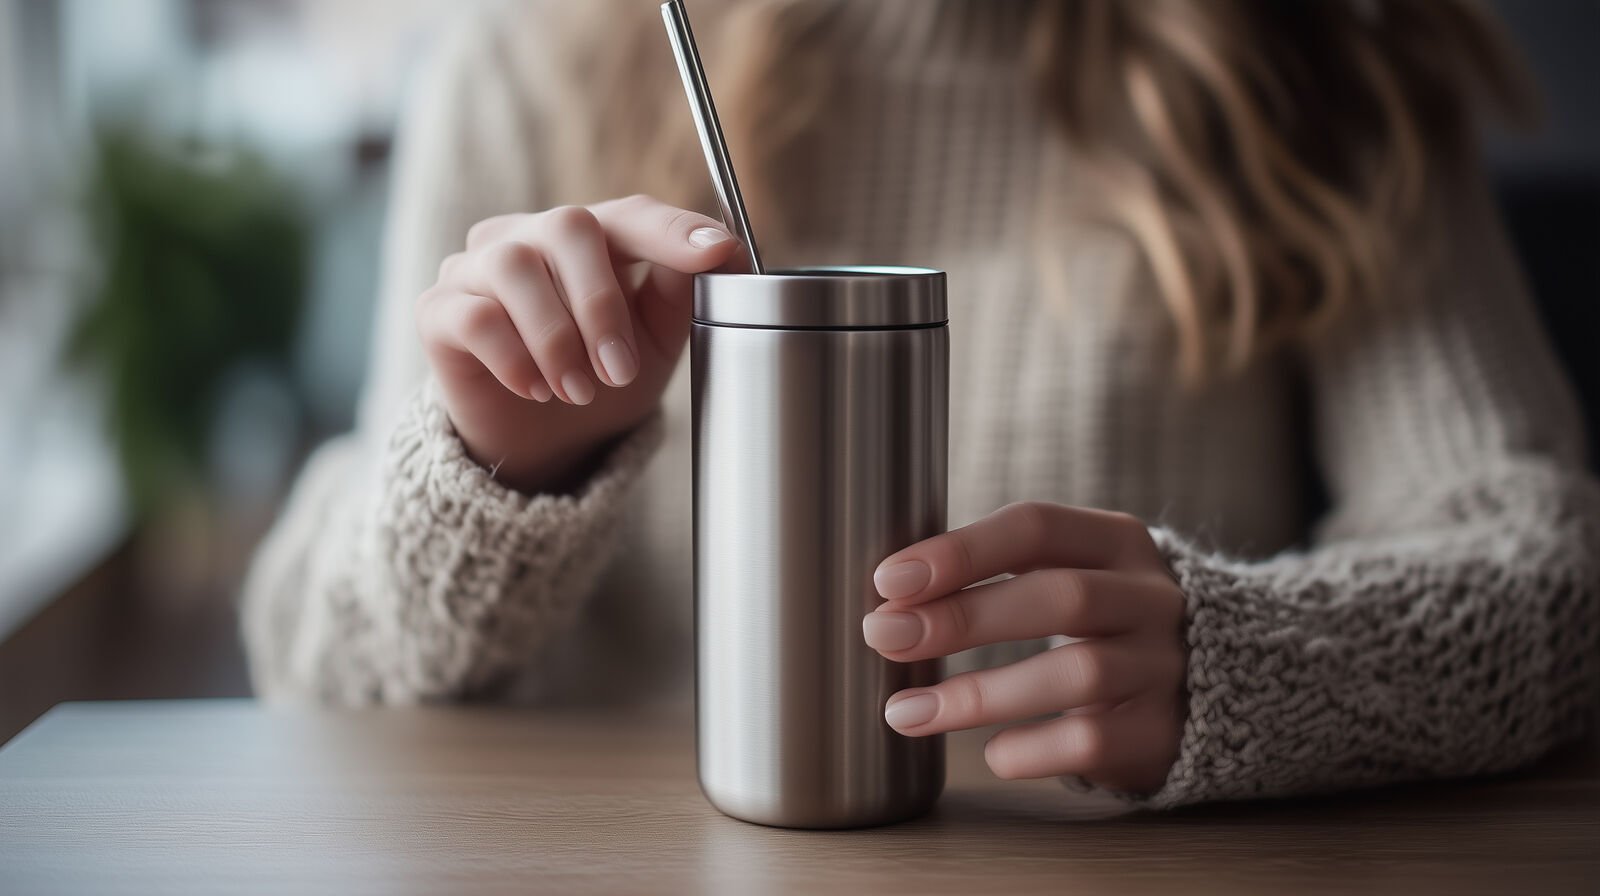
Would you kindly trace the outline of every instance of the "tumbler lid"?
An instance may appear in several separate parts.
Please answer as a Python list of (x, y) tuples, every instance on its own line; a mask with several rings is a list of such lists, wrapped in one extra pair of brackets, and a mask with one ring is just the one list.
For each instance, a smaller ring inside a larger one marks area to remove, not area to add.
[(849, 266), (841, 267), (811, 267), (771, 270), (763, 274), (706, 273), (695, 276), (693, 314), (695, 321), (711, 325), (790, 329), (868, 329), (939, 326), (947, 321), (945, 273), (929, 268), (886, 266)]

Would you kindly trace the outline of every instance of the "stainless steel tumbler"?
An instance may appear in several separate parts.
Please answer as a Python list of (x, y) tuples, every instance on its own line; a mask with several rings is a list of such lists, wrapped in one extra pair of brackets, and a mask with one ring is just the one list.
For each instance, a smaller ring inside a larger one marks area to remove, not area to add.
[(948, 339), (944, 273), (924, 268), (802, 268), (765, 274), (703, 274), (696, 277), (691, 335), (698, 766), (700, 785), (712, 805), (730, 816), (762, 824), (811, 828), (866, 826), (906, 819), (931, 807), (944, 785), (943, 739), (904, 737), (883, 722), (883, 703), (896, 690), (937, 682), (939, 661), (898, 664), (883, 659), (862, 641), (861, 618), (880, 603), (871, 578), (876, 565), (892, 552), (946, 529)]

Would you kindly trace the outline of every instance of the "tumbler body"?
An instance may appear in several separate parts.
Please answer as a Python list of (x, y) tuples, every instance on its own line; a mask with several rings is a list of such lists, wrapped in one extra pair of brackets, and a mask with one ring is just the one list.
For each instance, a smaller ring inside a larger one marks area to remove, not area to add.
[(879, 562), (895, 551), (946, 529), (948, 344), (943, 273), (915, 268), (834, 268), (781, 271), (763, 275), (705, 274), (696, 278), (692, 344), (697, 749), (700, 785), (713, 806), (732, 817), (780, 827), (828, 828), (881, 824), (916, 816), (934, 804), (944, 784), (943, 738), (900, 736), (882, 719), (885, 700), (900, 689), (934, 684), (941, 674), (938, 660), (899, 664), (884, 659), (863, 643), (861, 618), (880, 604), (871, 576)]

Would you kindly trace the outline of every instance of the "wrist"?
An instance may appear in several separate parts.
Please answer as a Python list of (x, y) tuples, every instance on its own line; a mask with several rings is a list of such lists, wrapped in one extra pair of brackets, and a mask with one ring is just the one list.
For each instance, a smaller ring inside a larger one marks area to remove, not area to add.
[(615, 443), (615, 437), (596, 443), (588, 443), (540, 453), (536, 456), (514, 461), (503, 457), (497, 461), (479, 455), (467, 444), (467, 455), (487, 470), (495, 481), (508, 488), (527, 495), (543, 494), (566, 495), (575, 493), (594, 473), (605, 454)]

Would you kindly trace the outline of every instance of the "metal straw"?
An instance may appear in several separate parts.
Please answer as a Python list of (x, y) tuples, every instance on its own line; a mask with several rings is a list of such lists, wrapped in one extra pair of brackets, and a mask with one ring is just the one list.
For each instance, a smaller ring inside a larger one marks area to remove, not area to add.
[(661, 10), (718, 198), (723, 222), (741, 243), (744, 250), (732, 258), (722, 269), (729, 272), (762, 274), (764, 271), (745, 206), (686, 11), (681, 0), (670, 0), (661, 4)]

